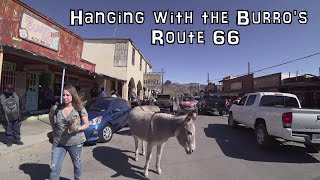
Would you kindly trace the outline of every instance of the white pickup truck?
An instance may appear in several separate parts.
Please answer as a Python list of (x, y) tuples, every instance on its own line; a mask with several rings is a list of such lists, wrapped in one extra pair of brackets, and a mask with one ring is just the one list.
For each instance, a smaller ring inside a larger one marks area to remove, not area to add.
[(279, 138), (290, 141), (304, 143), (307, 149), (311, 151), (317, 151), (320, 145), (320, 110), (314, 109), (302, 109), (298, 98), (293, 94), (273, 92), (261, 92), (257, 93), (251, 93), (246, 95), (237, 103), (232, 105), (229, 111), (228, 126), (235, 128), (238, 124), (242, 124), (247, 127), (255, 129), (256, 143), (263, 148), (269, 146), (274, 138)]

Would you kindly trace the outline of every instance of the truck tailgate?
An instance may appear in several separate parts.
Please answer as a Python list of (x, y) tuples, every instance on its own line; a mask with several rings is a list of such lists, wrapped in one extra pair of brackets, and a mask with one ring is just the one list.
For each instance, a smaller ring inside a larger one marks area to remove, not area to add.
[(292, 131), (297, 132), (309, 132), (320, 133), (320, 110), (312, 109), (293, 109), (292, 112), (292, 123), (291, 127)]

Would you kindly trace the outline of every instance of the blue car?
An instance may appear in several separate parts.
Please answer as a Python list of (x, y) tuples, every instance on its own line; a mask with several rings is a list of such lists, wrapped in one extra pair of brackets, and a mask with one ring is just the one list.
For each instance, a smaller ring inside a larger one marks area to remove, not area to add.
[(86, 109), (88, 113), (89, 123), (89, 127), (84, 132), (88, 143), (89, 142), (107, 142), (111, 140), (113, 133), (119, 130), (128, 124), (128, 115), (131, 109), (127, 101), (123, 99), (110, 97), (104, 98), (100, 97), (98, 98), (94, 98), (89, 100), (85, 105)]

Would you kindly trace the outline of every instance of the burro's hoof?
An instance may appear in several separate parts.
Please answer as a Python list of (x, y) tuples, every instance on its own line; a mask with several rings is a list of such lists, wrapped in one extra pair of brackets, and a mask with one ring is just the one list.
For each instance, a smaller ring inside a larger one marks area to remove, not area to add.
[(144, 152), (140, 155), (145, 156), (147, 154)]
[(144, 174), (147, 179), (148, 177), (148, 171), (145, 171)]
[(135, 157), (135, 161), (138, 161), (139, 158), (137, 157)]
[(157, 174), (159, 174), (160, 175), (162, 171), (161, 170), (160, 168), (157, 168)]

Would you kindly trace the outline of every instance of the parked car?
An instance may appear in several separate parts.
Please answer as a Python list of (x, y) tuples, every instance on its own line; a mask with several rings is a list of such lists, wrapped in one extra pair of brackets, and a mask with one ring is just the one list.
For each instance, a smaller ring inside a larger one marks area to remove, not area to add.
[(229, 97), (217, 94), (205, 94), (199, 102), (198, 104), (199, 112), (206, 113), (211, 113), (221, 115), (227, 115), (228, 110), (228, 106), (226, 106), (226, 102), (229, 98)]
[(195, 111), (198, 115), (198, 111), (197, 102), (194, 97), (190, 96), (184, 96), (181, 101), (180, 106), (180, 110), (185, 111), (190, 111), (192, 110)]
[(161, 112), (167, 112), (172, 113), (173, 111), (173, 106), (172, 97), (168, 94), (158, 94), (157, 97), (155, 104), (157, 106), (160, 108)]
[(86, 109), (88, 113), (89, 123), (89, 127), (84, 132), (88, 142), (96, 142), (94, 141), (106, 142), (111, 141), (113, 133), (119, 130), (125, 126), (128, 122), (128, 115), (131, 109), (126, 100), (119, 98), (108, 97), (106, 98), (98, 97), (100, 98), (94, 98), (89, 100), (85, 105)]
[(228, 123), (230, 127), (237, 127), (237, 124), (241, 123), (250, 128), (255, 129), (256, 143), (263, 148), (269, 146), (274, 138), (280, 138), (289, 141), (293, 141), (302, 143), (311, 151), (318, 151), (318, 147), (320, 146), (320, 110), (310, 109), (302, 109), (298, 99), (295, 95), (286, 93), (270, 92), (261, 92), (259, 93), (253, 93), (245, 95), (239, 102), (238, 104), (233, 104), (230, 109), (229, 114)]

